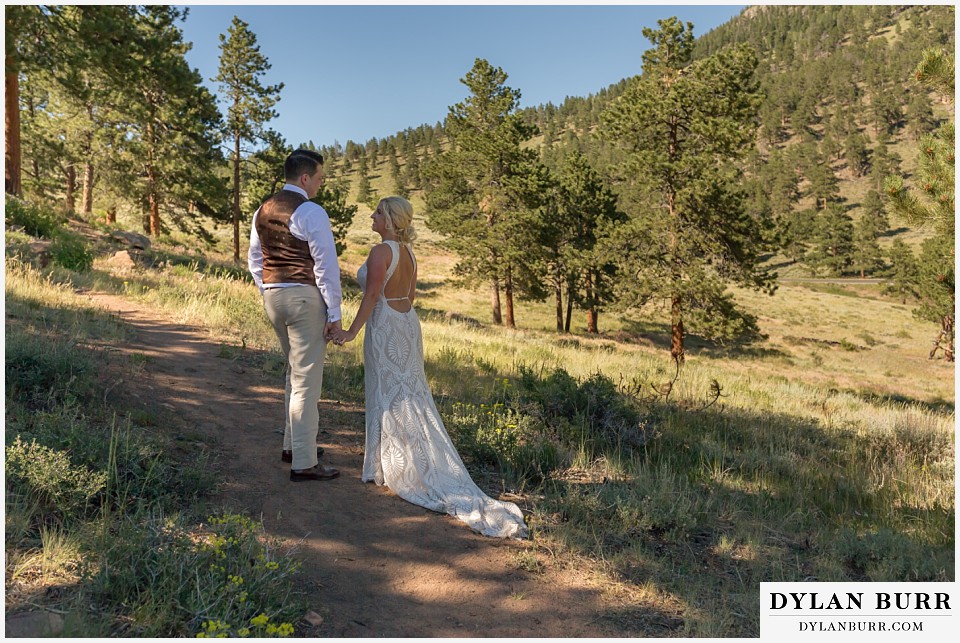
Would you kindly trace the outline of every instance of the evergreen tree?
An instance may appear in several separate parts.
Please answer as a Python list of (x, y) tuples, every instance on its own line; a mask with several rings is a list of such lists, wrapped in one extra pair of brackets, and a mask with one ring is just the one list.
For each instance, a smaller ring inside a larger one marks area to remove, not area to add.
[(839, 204), (832, 203), (825, 209), (819, 212), (815, 221), (811, 246), (804, 257), (804, 261), (816, 275), (840, 276), (851, 265), (854, 246), (854, 229), (852, 220)]
[(875, 226), (878, 235), (882, 235), (889, 230), (890, 225), (882, 199), (880, 195), (877, 191), (870, 189), (865, 196), (862, 204), (863, 212), (862, 216), (871, 218), (875, 222)]
[(628, 209), (632, 220), (621, 227), (618, 256), (626, 273), (637, 277), (622, 282), (622, 302), (628, 306), (659, 300), (669, 305), (672, 331), (671, 354), (678, 365), (684, 360), (685, 325), (689, 323), (699, 334), (719, 340), (744, 337), (757, 331), (756, 319), (736, 309), (730, 295), (723, 293), (728, 282), (772, 290), (772, 277), (758, 265), (763, 246), (761, 225), (744, 210), (737, 161), (753, 139), (759, 99), (755, 77), (756, 59), (748, 45), (729, 47), (711, 56), (692, 62), (693, 26), (672, 18), (659, 21), (660, 30), (645, 28), (642, 32), (654, 45), (643, 54), (643, 71), (603, 116), (603, 135), (627, 147), (628, 157), (620, 169), (629, 182)]
[[(568, 310), (564, 330), (570, 331), (570, 305), (575, 301), (587, 311), (587, 333), (599, 333), (598, 323), (600, 311), (615, 300), (613, 283), (616, 266), (606, 251), (607, 240), (615, 227), (627, 218), (617, 208), (617, 197), (579, 151), (575, 151), (569, 157), (559, 178), (561, 219), (558, 224), (565, 228), (569, 237), (562, 245), (559, 253), (567, 274), (568, 294)], [(553, 228), (554, 222), (546, 222)]]
[(466, 100), (451, 107), (445, 122), (445, 130), (452, 147), (431, 162), (425, 170), (426, 179), (427, 224), (431, 229), (449, 236), (445, 244), (459, 256), (454, 272), (468, 283), (487, 282), (491, 288), (492, 317), (495, 324), (504, 323), (501, 307), (501, 289), (506, 298), (506, 325), (514, 328), (513, 301), (514, 290), (534, 287), (524, 276), (536, 258), (531, 252), (536, 228), (525, 221), (532, 211), (523, 203), (523, 192), (527, 185), (525, 178), (535, 164), (535, 152), (520, 148), (534, 133), (517, 111), (520, 95), (518, 91), (505, 85), (507, 73), (479, 58), (461, 81), (471, 91)]
[(884, 285), (883, 290), (884, 294), (891, 295), (899, 299), (905, 305), (908, 298), (916, 297), (916, 285), (919, 275), (919, 266), (913, 253), (907, 245), (900, 239), (895, 239), (892, 244), (887, 256), (890, 266), (888, 273), (889, 280)]
[(955, 361), (955, 249), (953, 236), (941, 234), (928, 239), (923, 243), (919, 260), (919, 267), (916, 284), (916, 292), (920, 304), (913, 314), (920, 319), (933, 322), (940, 325), (940, 330), (934, 342), (929, 357), (934, 358), (938, 351), (942, 350), (947, 361)]
[[(287, 144), (282, 136), (274, 130), (267, 130), (264, 135), (265, 146), (248, 156), (243, 166), (242, 182), (246, 187), (244, 191), (243, 211), (253, 212), (270, 196), (282, 188), (285, 182), (283, 167), (286, 158), (293, 152), (293, 148)], [(252, 225), (252, 219), (247, 217), (246, 222)], [(248, 237), (249, 229), (243, 231)]]
[(908, 106), (908, 128), (913, 139), (917, 141), (924, 134), (931, 132), (935, 129), (937, 121), (932, 110), (932, 104), (926, 91), (914, 91)]
[[(909, 189), (900, 176), (889, 176), (884, 185), (889, 202), (894, 212), (910, 222), (933, 225), (936, 235), (925, 243), (921, 254), (917, 290), (922, 305), (914, 312), (918, 317), (939, 323), (941, 328), (931, 358), (941, 348), (949, 361), (954, 361), (955, 321), (955, 286), (954, 282), (955, 244), (955, 133), (953, 122), (945, 122), (934, 133), (921, 136), (918, 168), (915, 177), (916, 189)], [(952, 97), (955, 89), (955, 61), (942, 50), (927, 50), (915, 71), (915, 77), (918, 82)]]
[(218, 82), (228, 104), (225, 131), (232, 143), (233, 185), (234, 261), (240, 261), (240, 233), (241, 165), (244, 142), (258, 143), (265, 140), (264, 125), (278, 114), (272, 108), (279, 100), (279, 95), (284, 83), (265, 87), (260, 80), (271, 67), (267, 59), (260, 51), (256, 36), (245, 22), (235, 16), (226, 34), (219, 35), (221, 55), (218, 74), (213, 80)]
[(868, 274), (873, 274), (882, 269), (884, 265), (883, 255), (877, 240), (883, 230), (880, 226), (880, 222), (867, 214), (863, 214), (854, 226), (853, 247), (851, 257), (851, 268), (859, 272), (861, 279)]
[(791, 211), (785, 216), (780, 218), (777, 223), (777, 232), (780, 244), (787, 257), (794, 261), (798, 261), (804, 259), (814, 235), (819, 212), (815, 209), (807, 209), (802, 211)]
[(844, 155), (849, 169), (855, 177), (860, 177), (865, 175), (869, 168), (867, 149), (867, 140), (860, 132), (852, 132), (846, 139), (844, 143)]
[(831, 203), (837, 202), (840, 198), (839, 187), (839, 182), (828, 160), (818, 152), (813, 152), (811, 157), (806, 160), (805, 175), (809, 182), (807, 194), (814, 198), (815, 206), (818, 210), (823, 210)]
[[(199, 204), (211, 215), (219, 211), (224, 187), (214, 170), (223, 160), (218, 147), (218, 136), (222, 123), (213, 95), (203, 85), (199, 73), (189, 67), (184, 56), (190, 45), (182, 41), (182, 33), (175, 23), (186, 18), (186, 11), (160, 5), (147, 5), (142, 10), (138, 24), (140, 46), (131, 56), (139, 71), (129, 89), (138, 92), (135, 129), (139, 144), (132, 146), (126, 162), (141, 163), (140, 183), (143, 200), (149, 209), (150, 231), (154, 236), (160, 233), (160, 208), (162, 204), (177, 225), (186, 226), (186, 216)], [(200, 226), (194, 225), (193, 231), (202, 235)]]
[(355, 205), (347, 205), (349, 191), (347, 185), (331, 176), (319, 190), (313, 201), (320, 205), (327, 212), (335, 242), (337, 255), (341, 255), (344, 250), (347, 232), (359, 208)]
[[(20, 74), (25, 70), (42, 69), (49, 63), (48, 56), (57, 50), (50, 41), (51, 30), (45, 28), (50, 24), (49, 15), (36, 6), (26, 5), (11, 5), (4, 8), (5, 18), (5, 193), (18, 196), (22, 194), (21, 169)], [(56, 12), (59, 8), (53, 7), (49, 12)]]

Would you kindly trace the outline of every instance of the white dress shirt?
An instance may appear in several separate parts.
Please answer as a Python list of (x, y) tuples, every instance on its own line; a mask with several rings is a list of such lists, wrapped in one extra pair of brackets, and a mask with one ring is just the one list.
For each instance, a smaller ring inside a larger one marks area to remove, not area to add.
[[(342, 297), (339, 266), (337, 260), (336, 247), (328, 215), (322, 207), (308, 200), (294, 211), (289, 221), (289, 229), (293, 236), (308, 243), (310, 252), (314, 262), (315, 281), (327, 308), (327, 323), (341, 321), (341, 303)], [(263, 252), (256, 226), (256, 218), (260, 211), (259, 207), (253, 218), (248, 255), (248, 268), (261, 292), (268, 288), (303, 286), (304, 284), (289, 283), (263, 284)], [(298, 186), (287, 184), (282, 189), (293, 191), (307, 198), (307, 193)]]

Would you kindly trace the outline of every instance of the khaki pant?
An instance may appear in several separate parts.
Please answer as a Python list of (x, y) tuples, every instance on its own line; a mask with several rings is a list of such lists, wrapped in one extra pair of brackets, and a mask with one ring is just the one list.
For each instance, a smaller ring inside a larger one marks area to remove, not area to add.
[(317, 464), (316, 442), (319, 422), (318, 403), (321, 393), (326, 343), (323, 336), (326, 319), (326, 306), (317, 287), (310, 286), (288, 287), (264, 290), (264, 307), (276, 333), (287, 361), (285, 392), (285, 406), (286, 416), (283, 449), (292, 451), (292, 470), (307, 469)]

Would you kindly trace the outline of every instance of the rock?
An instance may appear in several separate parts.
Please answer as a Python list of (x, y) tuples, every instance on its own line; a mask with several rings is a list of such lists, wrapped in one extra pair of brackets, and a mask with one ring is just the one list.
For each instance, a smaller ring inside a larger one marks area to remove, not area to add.
[(122, 241), (128, 244), (131, 248), (138, 249), (148, 249), (151, 244), (150, 240), (146, 236), (133, 232), (118, 230), (112, 231), (110, 236), (114, 239)]
[(127, 250), (117, 251), (114, 256), (107, 260), (107, 264), (111, 267), (122, 271), (125, 270), (131, 270), (136, 267), (136, 263), (130, 254)]
[(7, 617), (5, 621), (5, 637), (13, 638), (55, 637), (62, 633), (64, 626), (64, 619), (60, 615), (43, 611), (36, 611), (32, 612), (24, 612)]
[(323, 624), (324, 620), (322, 616), (313, 611), (309, 611), (304, 617), (306, 621), (315, 627), (319, 627)]

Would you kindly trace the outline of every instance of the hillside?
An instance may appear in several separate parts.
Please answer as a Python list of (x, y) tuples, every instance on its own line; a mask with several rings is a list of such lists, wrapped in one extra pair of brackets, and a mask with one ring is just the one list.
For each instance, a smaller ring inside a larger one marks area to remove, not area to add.
[[(771, 158), (788, 159), (796, 166), (797, 194), (790, 199), (790, 209), (771, 212), (777, 221), (810, 208), (814, 198), (803, 168), (812, 162), (827, 162), (837, 180), (837, 198), (854, 220), (861, 218), (868, 191), (878, 189), (884, 175), (900, 171), (909, 178), (916, 169), (916, 135), (953, 116), (953, 106), (912, 83), (911, 74), (925, 48), (938, 45), (953, 50), (954, 7), (946, 6), (812, 6), (808, 7), (766, 6), (750, 8), (728, 23), (697, 38), (695, 52), (701, 57), (738, 41), (753, 45), (761, 62), (757, 73), (765, 93), (756, 153), (758, 192), (752, 207), (773, 207), (764, 168), (772, 167)], [(445, 147), (443, 124), (415, 126), (386, 139), (357, 143), (349, 140), (341, 150), (323, 145), (320, 150), (333, 160), (332, 174), (349, 181), (351, 200), (358, 202), (359, 173), (356, 167), (361, 157), (376, 158), (370, 169), (370, 185), (378, 195), (407, 191), (419, 206), (422, 193), (416, 167)], [(602, 111), (625, 90), (629, 78), (586, 97), (570, 97), (560, 106), (550, 104), (524, 108), (521, 114), (541, 132), (527, 144), (541, 151), (545, 162), (551, 166), (570, 149), (583, 150), (600, 169), (616, 159), (616, 152), (592, 137)], [(884, 249), (899, 237), (916, 249), (929, 232), (895, 219), (878, 239)], [(864, 167), (852, 168), (845, 153), (851, 131), (864, 137)], [(806, 274), (802, 265), (780, 272), (785, 275)]]

